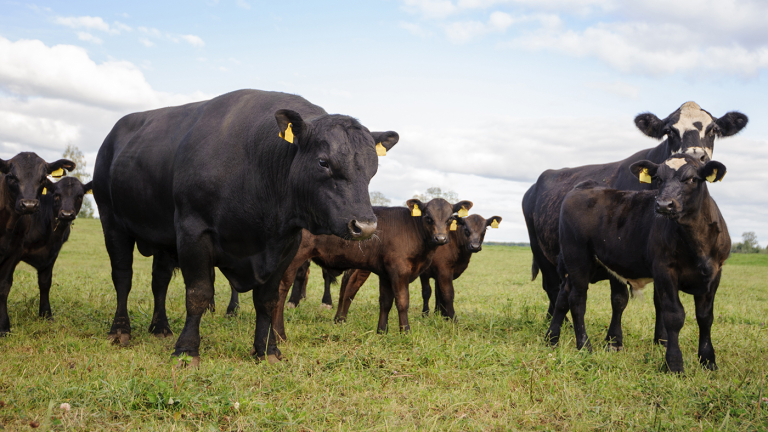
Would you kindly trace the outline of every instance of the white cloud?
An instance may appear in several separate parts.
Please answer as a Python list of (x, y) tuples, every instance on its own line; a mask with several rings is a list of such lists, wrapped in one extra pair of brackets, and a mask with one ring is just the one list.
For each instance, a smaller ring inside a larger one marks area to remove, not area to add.
[(142, 27), (138, 27), (138, 30), (142, 33), (155, 37), (159, 37), (158, 38), (162, 37), (162, 32), (159, 30), (155, 28), (151, 28), (140, 26)]
[(587, 87), (602, 91), (622, 97), (622, 98), (637, 99), (639, 95), (640, 91), (639, 87), (631, 84), (619, 81), (614, 81), (612, 82), (594, 82), (586, 83)]
[(55, 23), (76, 29), (81, 28), (100, 30), (106, 32), (110, 32), (110, 26), (101, 17), (82, 16), (78, 17), (56, 17)]
[(147, 38), (141, 38), (140, 37), (139, 42), (146, 47), (151, 47), (155, 45), (154, 42), (153, 42)]
[(199, 37), (195, 35), (181, 35), (180, 37), (187, 42), (193, 46), (198, 47), (203, 47), (205, 44), (203, 40)]
[(119, 31), (131, 32), (132, 30), (133, 29), (129, 26), (125, 24), (118, 21), (115, 21), (113, 24), (115, 28)]
[(85, 32), (79, 31), (81, 32), (77, 32), (78, 39), (84, 41), (93, 43), (97, 44), (101, 44), (102, 40), (99, 38), (87, 32)]
[(415, 23), (400, 21), (399, 26), (407, 31), (413, 35), (422, 38), (426, 38), (431, 36), (432, 34), (430, 31), (426, 30), (419, 25)]
[(553, 29), (558, 28), (561, 22), (557, 16), (537, 14), (538, 15), (525, 15), (513, 16), (504, 12), (495, 11), (490, 14), (487, 24), (477, 21), (463, 21), (450, 23), (444, 26), (444, 30), (448, 39), (455, 43), (465, 43), (473, 39), (478, 38), (491, 33), (504, 33), (511, 25), (519, 23), (537, 23), (544, 28)]
[(238, 7), (248, 10), (252, 7), (250, 5), (247, 1), (243, 0), (236, 0), (236, 3)]

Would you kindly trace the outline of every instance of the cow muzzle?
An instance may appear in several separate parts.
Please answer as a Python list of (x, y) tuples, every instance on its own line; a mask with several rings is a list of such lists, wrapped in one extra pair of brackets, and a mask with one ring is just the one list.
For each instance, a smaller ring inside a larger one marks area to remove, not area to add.
[(482, 247), (482, 246), (480, 243), (470, 242), (467, 247), (470, 252), (477, 252), (481, 251)]
[(351, 220), (348, 225), (348, 231), (350, 235), (353, 240), (364, 240), (370, 237), (375, 233), (377, 226), (377, 221), (365, 221)]
[(679, 211), (678, 206), (675, 200), (667, 199), (656, 199), (655, 209), (656, 213), (669, 218), (674, 218), (678, 215)]
[(76, 215), (77, 214), (73, 211), (60, 210), (58, 214), (58, 219), (65, 221), (71, 221), (75, 219)]
[(439, 245), (443, 245), (447, 243), (448, 243), (448, 236), (443, 234), (437, 234), (433, 236), (432, 240), (434, 244)]
[(31, 214), (35, 212), (39, 209), (39, 200), (35, 199), (21, 199), (17, 207), (18, 213), (23, 214)]

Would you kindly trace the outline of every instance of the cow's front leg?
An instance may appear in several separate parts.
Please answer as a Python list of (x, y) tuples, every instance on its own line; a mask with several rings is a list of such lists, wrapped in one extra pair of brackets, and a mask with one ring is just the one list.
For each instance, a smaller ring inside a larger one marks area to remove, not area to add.
[(694, 296), (696, 317), (699, 328), (699, 337), (698, 354), (699, 360), (703, 367), (710, 370), (718, 370), (715, 358), (715, 353), (711, 338), (711, 328), (714, 316), (713, 309), (715, 295), (719, 284), (721, 273), (718, 274), (710, 285), (709, 290), (703, 295)]
[(684, 372), (684, 366), (682, 353), (679, 346), (679, 333), (683, 326), (685, 319), (685, 312), (679, 298), (676, 279), (672, 280), (672, 275), (662, 274), (663, 275), (654, 277), (654, 290), (658, 291), (662, 309), (662, 313), (664, 324), (667, 334), (667, 347), (665, 357), (666, 363), (669, 371), (680, 373)]
[(379, 297), (380, 311), (377, 329), (377, 333), (386, 333), (388, 329), (388, 316), (393, 304), (395, 296), (392, 288), (392, 284), (387, 276), (380, 276), (379, 281), (380, 281), (379, 288)]
[(410, 332), (410, 327), (408, 318), (409, 302), (409, 295), (408, 280), (401, 276), (391, 279), (391, 287), (393, 291), (395, 303), (398, 313), (400, 332)]
[(452, 273), (440, 272), (438, 281), (436, 283), (436, 310), (444, 317), (452, 320), (455, 319), (454, 300), (455, 293), (453, 283)]
[(38, 283), (40, 295), (39, 312), (39, 317), (50, 319), (52, 319), (52, 309), (50, 303), (50, 290), (52, 283), (52, 270), (53, 266), (49, 266), (38, 270)]

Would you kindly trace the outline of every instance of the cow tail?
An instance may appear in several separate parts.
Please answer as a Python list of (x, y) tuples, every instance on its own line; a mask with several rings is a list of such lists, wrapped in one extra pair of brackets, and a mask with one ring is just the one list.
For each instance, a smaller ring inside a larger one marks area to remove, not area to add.
[(535, 259), (535, 258), (532, 259), (531, 274), (531, 281), (535, 281), (538, 275), (539, 271), (539, 267)]

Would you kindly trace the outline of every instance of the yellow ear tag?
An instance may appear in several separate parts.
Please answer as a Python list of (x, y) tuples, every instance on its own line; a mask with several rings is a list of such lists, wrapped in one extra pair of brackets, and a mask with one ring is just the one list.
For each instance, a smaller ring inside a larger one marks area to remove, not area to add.
[(279, 136), (289, 142), (292, 143), (294, 142), (294, 136), (292, 132), (292, 125), (293, 124), (289, 123), (284, 133), (282, 132), (279, 133)]
[(44, 187), (42, 191), (42, 195), (47, 195), (47, 188)]
[(460, 210), (458, 212), (458, 216), (463, 218), (468, 216), (468, 210), (464, 207), (462, 206)]
[(491, 227), (494, 228), (499, 228), (499, 222), (495, 219), (494, 218), (491, 224)]
[(411, 215), (414, 217), (421, 216), (422, 214), (417, 204), (414, 204)]
[(451, 224), (449, 229), (451, 230), (449, 231), (456, 231), (457, 229), (457, 221), (454, 219)]
[(378, 143), (377, 142), (376, 147), (377, 156), (386, 156), (387, 152), (386, 148), (380, 143)]
[(63, 169), (61, 168), (58, 169), (50, 173), (50, 176), (56, 178), (60, 178), (64, 176), (65, 174)]
[(642, 172), (640, 172), (639, 177), (639, 181), (642, 183), (648, 183), (648, 184), (652, 183), (652, 181), (651, 177), (648, 173), (648, 169), (647, 168), (643, 168)]
[(91, 190), (87, 190), (89, 191), (85, 192), (85, 194), (88, 194), (93, 195), (93, 191)]
[(706, 180), (711, 183), (713, 183), (715, 180), (717, 176), (717, 170), (718, 169), (714, 168), (712, 174), (706, 177)]

